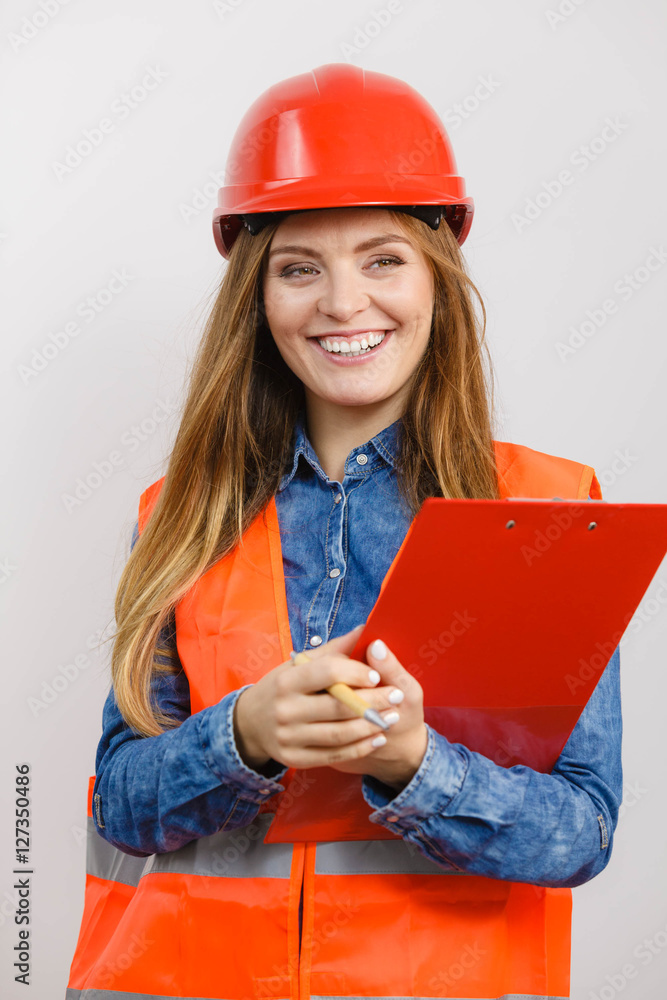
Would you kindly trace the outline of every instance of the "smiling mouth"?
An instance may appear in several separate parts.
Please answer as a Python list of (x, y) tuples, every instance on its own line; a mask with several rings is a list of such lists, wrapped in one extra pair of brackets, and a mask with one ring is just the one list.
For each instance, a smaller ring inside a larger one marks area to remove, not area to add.
[(310, 338), (315, 339), (321, 348), (330, 354), (338, 354), (342, 356), (351, 358), (370, 353), (381, 345), (391, 330), (378, 332), (372, 331), (348, 336), (338, 335)]

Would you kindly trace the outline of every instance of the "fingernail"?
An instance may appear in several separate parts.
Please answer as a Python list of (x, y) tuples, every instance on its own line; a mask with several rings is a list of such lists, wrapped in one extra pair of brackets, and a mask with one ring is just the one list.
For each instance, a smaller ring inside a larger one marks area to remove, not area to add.
[(372, 745), (375, 747), (379, 747), (385, 744), (387, 741), (385, 736), (381, 734), (377, 735), (372, 741)]
[(385, 659), (387, 655), (387, 648), (384, 642), (380, 639), (376, 639), (369, 647), (369, 651), (373, 657), (380, 659)]
[(399, 712), (393, 711), (383, 716), (386, 723), (392, 724), (398, 721), (400, 717)]
[(378, 684), (382, 676), (376, 670), (372, 669), (369, 672), (369, 680), (372, 685)]
[(404, 698), (404, 693), (402, 690), (395, 688), (397, 689), (392, 690), (388, 696), (388, 700), (393, 704), (397, 704), (401, 703)]

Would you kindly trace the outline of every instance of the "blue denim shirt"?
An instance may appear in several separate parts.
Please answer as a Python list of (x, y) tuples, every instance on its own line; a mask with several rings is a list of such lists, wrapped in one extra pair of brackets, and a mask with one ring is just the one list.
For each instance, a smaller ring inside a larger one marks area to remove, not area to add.
[[(428, 728), (427, 748), (419, 769), (400, 793), (367, 774), (362, 783), (364, 798), (373, 809), (369, 819), (398, 834), (432, 861), (478, 875), (555, 887), (577, 886), (602, 871), (609, 859), (622, 796), (620, 666), (619, 649), (615, 650), (550, 775), (520, 764), (507, 769)], [(103, 733), (97, 750), (95, 792), (100, 795), (95, 823), (99, 833), (122, 851), (137, 857), (174, 850), (199, 837), (246, 826), (255, 818), (260, 804), (283, 789), (278, 780), (288, 769), (274, 760), (258, 772), (244, 764), (235, 745), (233, 727), (234, 702), (247, 685), (227, 694), (217, 703), (191, 716), (188, 683), (182, 668), (177, 674), (154, 677), (151, 690), (162, 710), (183, 721), (178, 728), (147, 738), (126, 727), (111, 689), (103, 709)], [(411, 517), (398, 498), (395, 469), (400, 419), (348, 454), (342, 482), (328, 480), (308, 439), (302, 411), (298, 422), (293, 467), (282, 479), (276, 498), (283, 552), (289, 620), (295, 649), (307, 649), (347, 632), (366, 619), (379, 594), (381, 582), (409, 527)], [(177, 662), (172, 620), (159, 642), (166, 656)]]

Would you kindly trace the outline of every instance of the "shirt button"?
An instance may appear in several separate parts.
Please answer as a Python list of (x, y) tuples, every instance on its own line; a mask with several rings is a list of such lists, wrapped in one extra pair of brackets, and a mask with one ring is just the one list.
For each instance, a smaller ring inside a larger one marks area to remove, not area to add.
[(337, 494), (334, 500), (334, 503), (338, 504), (341, 500), (342, 499), (340, 494)]
[(260, 788), (259, 790), (260, 794), (268, 794), (270, 790), (269, 788)]
[(387, 818), (389, 822), (397, 822), (398, 820), (398, 816), (397, 816), (393, 815), (395, 816), (390, 816)]
[(313, 646), (319, 646), (322, 642), (322, 637), (318, 635), (314, 635), (311, 637), (310, 644)]
[(332, 578), (338, 577), (340, 574), (340, 569), (336, 568), (335, 568), (330, 571), (329, 576)]
[(368, 460), (368, 456), (365, 454), (360, 454), (356, 456), (356, 460), (359, 465), (364, 465), (366, 464)]

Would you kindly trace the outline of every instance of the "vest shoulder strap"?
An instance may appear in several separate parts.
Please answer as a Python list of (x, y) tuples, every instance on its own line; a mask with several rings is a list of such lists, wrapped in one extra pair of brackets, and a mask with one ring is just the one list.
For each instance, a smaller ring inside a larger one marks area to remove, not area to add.
[(573, 499), (586, 500), (589, 495), (594, 499), (602, 499), (601, 490), (594, 469), (590, 466), (535, 450), (529, 447), (508, 442), (494, 441), (499, 486), (501, 497), (559, 497), (563, 499)]
[(150, 515), (159, 495), (163, 483), (166, 477), (162, 477), (145, 489), (142, 493), (139, 500), (138, 523), (139, 532), (141, 533)]

